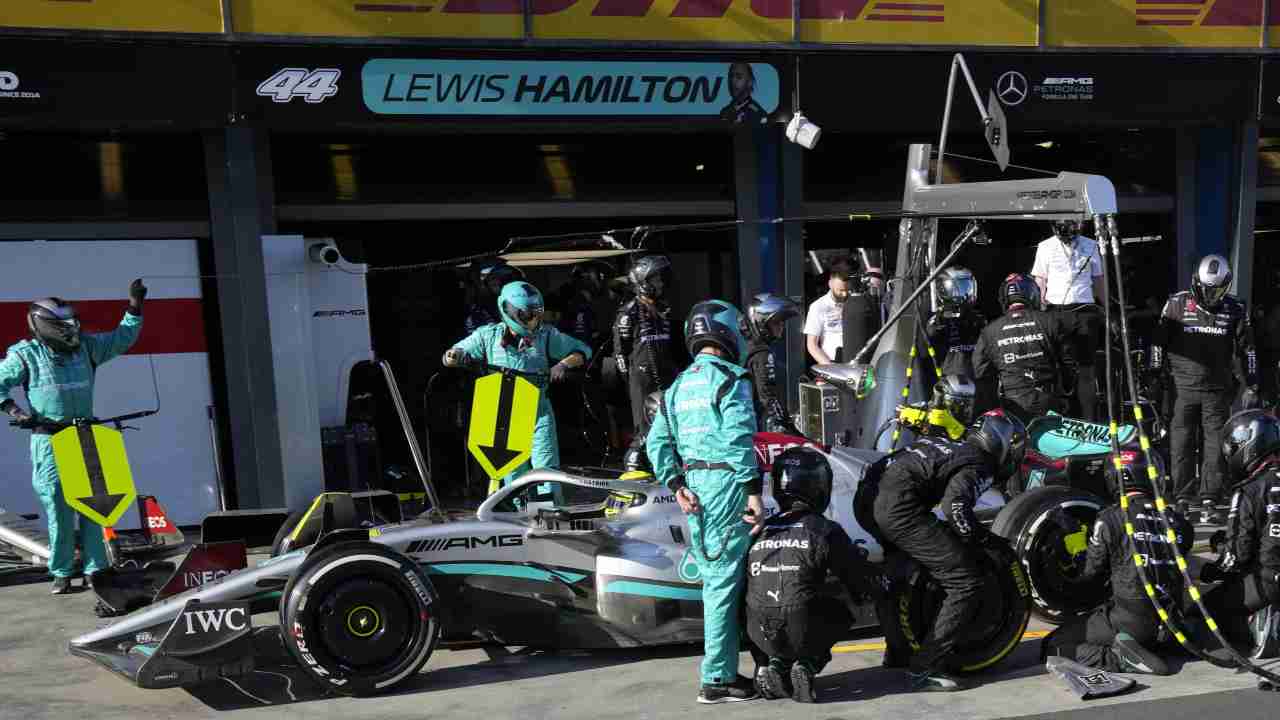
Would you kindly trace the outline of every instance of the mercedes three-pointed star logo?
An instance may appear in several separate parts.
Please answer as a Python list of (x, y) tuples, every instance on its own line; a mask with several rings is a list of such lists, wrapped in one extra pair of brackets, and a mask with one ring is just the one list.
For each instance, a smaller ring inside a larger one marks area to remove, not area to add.
[(1029, 87), (1026, 77), (1018, 71), (1007, 71), (998, 78), (996, 85), (996, 93), (1001, 102), (1007, 106), (1017, 106), (1028, 97)]

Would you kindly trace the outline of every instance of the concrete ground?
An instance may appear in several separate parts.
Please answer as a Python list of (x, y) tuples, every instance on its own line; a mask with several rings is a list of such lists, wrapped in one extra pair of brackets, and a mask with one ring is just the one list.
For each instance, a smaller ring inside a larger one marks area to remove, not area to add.
[[(191, 689), (141, 690), (88, 661), (66, 653), (67, 640), (104, 622), (93, 616), (91, 593), (50, 598), (47, 581), (36, 577), (0, 579), (0, 720), (213, 718), (217, 717), (295, 719), (451, 718), (593, 720), (614, 718), (721, 717), (737, 720), (787, 718), (819, 720), (892, 717), (896, 720), (943, 717), (954, 718), (1070, 717), (1073, 712), (1109, 718), (1205, 718), (1209, 712), (1237, 719), (1277, 717), (1279, 695), (1257, 691), (1254, 677), (1188, 660), (1172, 678), (1137, 677), (1141, 688), (1125, 696), (1083, 703), (1038, 663), (1038, 638), (1050, 627), (1036, 622), (1020, 649), (976, 689), (952, 695), (909, 695), (901, 672), (880, 669), (882, 645), (876, 637), (847, 640), (837, 647), (834, 660), (818, 681), (820, 705), (799, 705), (790, 701), (756, 702), (714, 707), (696, 706), (699, 648), (689, 647), (586, 653), (551, 653), (478, 649), (437, 651), (420, 676), (394, 695), (371, 698), (322, 697), (311, 684), (266, 659), (253, 676)], [(271, 623), (272, 615), (255, 617), (255, 624)]]

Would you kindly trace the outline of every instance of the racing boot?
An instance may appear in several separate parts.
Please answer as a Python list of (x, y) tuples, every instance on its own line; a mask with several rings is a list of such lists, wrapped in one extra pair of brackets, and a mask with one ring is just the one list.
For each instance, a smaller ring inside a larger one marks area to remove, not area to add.
[(972, 687), (962, 679), (941, 670), (926, 669), (926, 670), (909, 672), (910, 685), (912, 692), (955, 692), (968, 689)]
[(1170, 671), (1166, 663), (1160, 657), (1149, 651), (1127, 633), (1119, 632), (1113, 642), (1110, 651), (1115, 660), (1120, 672), (1159, 675), (1169, 675)]
[(792, 688), (791, 696), (795, 702), (805, 703), (816, 703), (816, 692), (814, 686), (814, 673), (804, 661), (796, 661), (791, 669), (790, 677)]
[(717, 704), (748, 701), (756, 699), (759, 695), (752, 680), (742, 676), (738, 676), (737, 680), (730, 684), (703, 684), (696, 701), (701, 704)]
[(770, 658), (767, 663), (757, 667), (755, 678), (755, 684), (760, 696), (767, 700), (779, 699), (793, 696), (792, 692), (789, 663), (779, 658)]
[(52, 584), (51, 593), (53, 595), (61, 595), (71, 593), (71, 580), (67, 577), (55, 577)]

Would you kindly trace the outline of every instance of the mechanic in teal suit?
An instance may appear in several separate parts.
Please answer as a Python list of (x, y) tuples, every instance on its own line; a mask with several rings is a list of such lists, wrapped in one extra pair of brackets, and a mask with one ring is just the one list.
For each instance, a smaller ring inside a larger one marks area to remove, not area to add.
[[(47, 298), (30, 304), (27, 319), (33, 338), (11, 346), (0, 363), (0, 408), (23, 428), (32, 429), (31, 452), (33, 467), (33, 486), (47, 516), (50, 551), (49, 570), (53, 578), (52, 594), (64, 594), (70, 591), (70, 579), (73, 574), (77, 514), (65, 503), (53, 455), (50, 430), (36, 424), (40, 419), (61, 423), (93, 417), (93, 394), (96, 369), (131, 348), (141, 332), (143, 303), (147, 290), (139, 278), (129, 288), (130, 304), (120, 324), (113, 332), (82, 335), (74, 306), (59, 298)], [(93, 574), (108, 567), (101, 526), (82, 516), (79, 520), (85, 586), (91, 587)], [(25, 412), (9, 395), (17, 387), (24, 388), (32, 413)]]
[(658, 478), (675, 492), (678, 504), (689, 517), (692, 545), (701, 575), (705, 631), (699, 703), (712, 704), (750, 700), (757, 696), (753, 681), (738, 674), (739, 644), (739, 611), (750, 539), (763, 522), (762, 483), (753, 447), (756, 420), (750, 375), (744, 367), (747, 355), (746, 324), (740, 311), (724, 301), (712, 300), (696, 304), (687, 318), (683, 335), (694, 361), (665, 392), (662, 404), (646, 438), (646, 449)]
[[(540, 388), (540, 394), (530, 462), (524, 463), (504, 479), (504, 484), (511, 483), (530, 468), (555, 468), (559, 466), (559, 454), (555, 419), (549, 397), (545, 391), (548, 381), (559, 382), (565, 379), (568, 370), (583, 365), (591, 356), (591, 348), (572, 336), (561, 332), (555, 327), (543, 324), (544, 304), (542, 294), (532, 285), (522, 280), (504, 285), (498, 299), (498, 308), (502, 322), (482, 326), (446, 352), (443, 361), (445, 366), (456, 367), (481, 363), (513, 369), (538, 376), (525, 378)], [(491, 485), (490, 494), (498, 488)], [(552, 358), (559, 358), (558, 362), (552, 363)]]

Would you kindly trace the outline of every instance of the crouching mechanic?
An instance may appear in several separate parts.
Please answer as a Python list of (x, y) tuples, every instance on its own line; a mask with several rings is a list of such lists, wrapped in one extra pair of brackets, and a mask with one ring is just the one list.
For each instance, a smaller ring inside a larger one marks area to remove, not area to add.
[[(979, 612), (983, 575), (977, 563), (977, 548), (989, 539), (991, 533), (977, 521), (972, 510), (979, 496), (998, 480), (1003, 481), (1019, 468), (1026, 448), (1026, 428), (1017, 418), (996, 409), (978, 418), (962, 442), (926, 436), (870, 466), (855, 498), (855, 513), (860, 524), (877, 538), (888, 553), (902, 551), (923, 565), (947, 593), (928, 638), (910, 660), (910, 678), (913, 691), (957, 691), (967, 687), (953, 675), (952, 659), (960, 634)], [(909, 649), (889, 647), (885, 666), (900, 666)], [(945, 526), (932, 511), (940, 503), (946, 518)]]
[(712, 704), (749, 700), (758, 696), (752, 680), (738, 675), (740, 603), (751, 527), (763, 522), (762, 484), (752, 443), (756, 424), (749, 373), (743, 368), (747, 354), (746, 320), (736, 308), (723, 301), (713, 300), (695, 304), (684, 326), (686, 345), (694, 360), (663, 394), (663, 403), (647, 434), (646, 448), (658, 479), (672, 489), (682, 510), (689, 515), (692, 551), (701, 575), (705, 631), (699, 703)]
[[(544, 305), (541, 293), (532, 284), (517, 280), (503, 287), (498, 299), (498, 307), (502, 322), (482, 326), (446, 352), (443, 359), (444, 366), (457, 367), (483, 363), (494, 366), (513, 369), (536, 376), (527, 379), (544, 391), (548, 382), (559, 382), (565, 379), (569, 370), (583, 365), (590, 357), (591, 349), (579, 340), (543, 323)], [(547, 392), (540, 392), (530, 461), (523, 464), (504, 479), (504, 484), (512, 482), (530, 468), (555, 468), (559, 466), (559, 453), (555, 419)], [(491, 486), (491, 494), (497, 487)]]
[(1205, 592), (1202, 600), (1212, 616), (1223, 625), (1230, 636), (1239, 637), (1245, 634), (1240, 627), (1252, 613), (1270, 607), (1273, 613), (1280, 609), (1280, 420), (1261, 410), (1247, 410), (1232, 416), (1224, 429), (1223, 452), (1227, 467), (1227, 477), (1233, 491), (1225, 541), (1219, 560), (1202, 568), (1202, 582), (1220, 584)]
[(823, 517), (831, 499), (833, 472), (825, 456), (810, 447), (791, 447), (773, 461), (770, 479), (772, 493), (782, 512), (769, 518), (748, 556), (746, 625), (749, 638), (769, 659), (756, 669), (756, 687), (765, 699), (791, 697), (798, 702), (816, 702), (814, 678), (832, 658), (831, 648), (852, 625), (852, 617), (840, 598), (823, 594), (828, 572), (837, 576), (854, 597), (871, 593), (866, 550), (854, 545), (842, 526)]
[[(1089, 667), (1115, 672), (1167, 675), (1171, 673), (1165, 661), (1153, 651), (1163, 625), (1144, 589), (1144, 581), (1135, 564), (1135, 557), (1142, 557), (1146, 575), (1164, 608), (1176, 607), (1185, 587), (1173, 551), (1153, 499), (1153, 483), (1143, 454), (1128, 451), (1120, 453), (1120, 489), (1128, 497), (1128, 513), (1118, 504), (1101, 511), (1093, 528), (1078, 583), (1109, 578), (1112, 597), (1095, 611), (1057, 629), (1042, 641), (1041, 660), (1055, 654)], [(1170, 509), (1166, 515), (1182, 554), (1189, 553), (1194, 539), (1194, 530), (1182, 515)], [(1130, 522), (1135, 530), (1131, 539), (1125, 529)]]
[[(50, 552), (48, 567), (53, 579), (52, 594), (68, 594), (74, 571), (77, 514), (65, 503), (52, 450), (51, 432), (38, 422), (68, 423), (93, 417), (95, 369), (132, 348), (141, 331), (143, 303), (147, 290), (139, 278), (129, 286), (129, 306), (119, 326), (112, 333), (82, 334), (74, 306), (57, 297), (35, 301), (28, 309), (27, 322), (33, 338), (11, 346), (0, 365), (0, 408), (21, 427), (32, 430), (31, 453), (33, 468), (32, 484), (47, 516)], [(108, 568), (101, 526), (80, 516), (80, 540), (86, 588), (92, 586), (93, 574)], [(17, 387), (24, 388), (32, 413), (24, 412), (9, 395)]]

